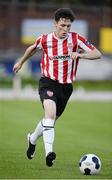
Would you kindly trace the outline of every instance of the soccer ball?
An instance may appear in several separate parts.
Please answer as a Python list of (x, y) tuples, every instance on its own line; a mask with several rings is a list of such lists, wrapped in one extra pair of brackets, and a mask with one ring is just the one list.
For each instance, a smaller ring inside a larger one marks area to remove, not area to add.
[(101, 169), (101, 162), (99, 158), (99, 157), (94, 154), (87, 154), (85, 155), (80, 159), (79, 164), (79, 168), (82, 174), (87, 175), (89, 175), (98, 174)]

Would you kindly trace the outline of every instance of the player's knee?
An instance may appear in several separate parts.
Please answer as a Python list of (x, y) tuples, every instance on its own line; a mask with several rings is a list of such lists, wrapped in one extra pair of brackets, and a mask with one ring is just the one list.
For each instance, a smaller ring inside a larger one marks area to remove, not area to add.
[(54, 111), (52, 110), (48, 111), (50, 110), (46, 111), (45, 112), (45, 118), (55, 119), (56, 117), (56, 115)]
[(44, 104), (43, 102), (44, 106), (45, 112), (45, 118), (49, 118), (54, 119), (56, 118), (56, 105), (54, 101), (50, 100), (44, 100)]

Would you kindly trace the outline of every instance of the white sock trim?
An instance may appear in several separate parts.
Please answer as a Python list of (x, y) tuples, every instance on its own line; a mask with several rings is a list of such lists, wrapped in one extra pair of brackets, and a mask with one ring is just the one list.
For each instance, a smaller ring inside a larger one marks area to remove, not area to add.
[(48, 118), (44, 118), (42, 121), (43, 128), (44, 127), (54, 127), (55, 120), (53, 119)]

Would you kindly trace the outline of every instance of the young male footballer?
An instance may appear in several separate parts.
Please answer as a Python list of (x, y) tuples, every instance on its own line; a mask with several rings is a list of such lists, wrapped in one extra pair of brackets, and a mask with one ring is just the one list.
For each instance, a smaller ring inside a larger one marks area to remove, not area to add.
[(43, 137), (44, 144), (45, 148), (46, 164), (49, 167), (53, 165), (53, 162), (56, 158), (56, 154), (53, 150), (54, 134), (54, 128), (56, 123), (56, 119), (60, 117), (64, 110), (67, 104), (68, 100), (72, 93), (73, 89), (72, 83), (73, 83), (76, 77), (78, 62), (80, 60), (88, 59), (93, 60), (97, 59), (101, 57), (101, 53), (91, 44), (87, 41), (88, 40), (77, 33), (69, 31), (74, 20), (74, 14), (71, 9), (65, 8), (61, 8), (56, 11), (54, 15), (55, 31), (51, 33), (42, 35), (37, 38), (35, 43), (27, 48), (24, 54), (14, 66), (13, 69), (16, 74), (22, 67), (24, 63), (40, 49), (43, 51), (43, 57), (41, 61), (41, 77), (39, 81), (39, 93), (41, 101), (43, 106), (44, 112), (44, 116), (38, 124), (35, 129), (33, 133), (28, 134), (28, 141), (29, 143), (27, 151), (27, 155), (28, 159), (32, 159), (34, 156), (34, 154), (38, 140), (42, 135)]

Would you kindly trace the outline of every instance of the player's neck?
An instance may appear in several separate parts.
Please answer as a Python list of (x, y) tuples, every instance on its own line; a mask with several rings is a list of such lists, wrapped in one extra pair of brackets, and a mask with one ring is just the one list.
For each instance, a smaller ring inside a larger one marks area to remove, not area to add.
[(59, 35), (57, 32), (55, 32), (53, 33), (56, 38), (58, 39), (62, 39), (62, 40), (67, 38), (68, 34), (67, 34), (64, 36)]

